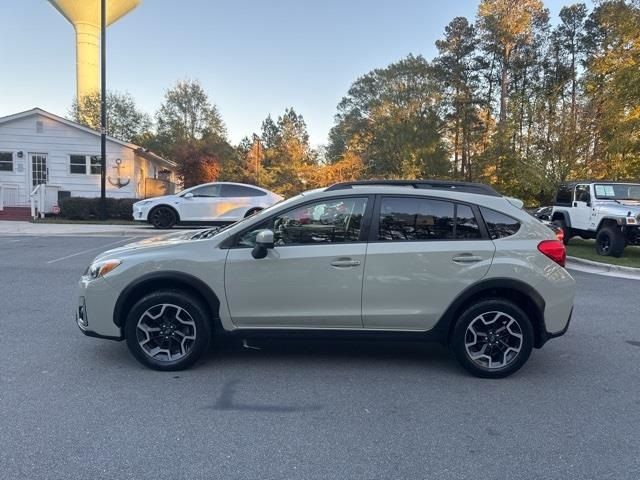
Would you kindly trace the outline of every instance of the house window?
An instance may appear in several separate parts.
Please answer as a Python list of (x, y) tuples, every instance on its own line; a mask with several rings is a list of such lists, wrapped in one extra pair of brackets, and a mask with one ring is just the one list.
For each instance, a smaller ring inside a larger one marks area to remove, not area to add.
[(101, 171), (100, 157), (88, 155), (70, 155), (70, 174), (80, 174), (84, 175), (88, 174), (95, 175), (99, 175)]
[(100, 157), (96, 156), (91, 156), (90, 159), (90, 173), (96, 175), (100, 175), (101, 173), (101, 161)]
[(86, 159), (87, 157), (83, 155), (70, 155), (70, 174), (86, 174), (87, 172)]
[(11, 152), (0, 152), (0, 171), (13, 171), (13, 153)]

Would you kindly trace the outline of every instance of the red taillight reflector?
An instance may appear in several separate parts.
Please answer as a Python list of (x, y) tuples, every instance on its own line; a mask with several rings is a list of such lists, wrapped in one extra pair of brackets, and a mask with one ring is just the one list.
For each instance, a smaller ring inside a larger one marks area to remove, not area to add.
[(555, 262), (564, 267), (566, 262), (566, 250), (565, 246), (562, 241), (556, 240), (546, 240), (541, 242), (538, 246), (538, 250), (546, 256)]

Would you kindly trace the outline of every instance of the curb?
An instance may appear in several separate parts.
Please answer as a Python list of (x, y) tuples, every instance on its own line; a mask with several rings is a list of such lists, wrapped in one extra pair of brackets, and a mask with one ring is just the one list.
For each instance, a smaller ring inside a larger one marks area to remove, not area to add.
[(575, 264), (598, 269), (605, 273), (617, 274), (616, 273), (627, 275), (636, 276), (640, 278), (640, 268), (622, 266), (603, 263), (571, 256), (567, 256), (567, 260)]

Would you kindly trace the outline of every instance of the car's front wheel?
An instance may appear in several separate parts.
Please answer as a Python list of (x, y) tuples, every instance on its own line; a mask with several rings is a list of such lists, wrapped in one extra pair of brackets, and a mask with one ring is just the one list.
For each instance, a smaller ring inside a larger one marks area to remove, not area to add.
[(498, 299), (488, 299), (471, 306), (465, 310), (455, 324), (450, 343), (452, 350), (460, 364), (468, 371), (476, 376), (486, 378), (501, 378), (511, 375), (523, 366), (529, 357), (533, 348), (534, 334), (532, 325), (526, 313), (516, 305), (508, 300)]
[(612, 226), (611, 226), (601, 228), (596, 237), (596, 252), (602, 256), (606, 256), (621, 257), (624, 251), (626, 242), (624, 235), (620, 229)]
[(211, 327), (206, 308), (200, 301), (184, 292), (176, 290), (161, 290), (147, 295), (138, 301), (130, 311), (125, 323), (125, 335), (128, 348), (135, 358), (147, 367), (158, 370), (170, 371), (188, 368), (201, 357), (208, 347), (211, 337)]
[(158, 206), (153, 209), (149, 214), (148, 220), (155, 228), (160, 229), (169, 229), (173, 227), (177, 222), (177, 216), (175, 211), (171, 207), (165, 206)]

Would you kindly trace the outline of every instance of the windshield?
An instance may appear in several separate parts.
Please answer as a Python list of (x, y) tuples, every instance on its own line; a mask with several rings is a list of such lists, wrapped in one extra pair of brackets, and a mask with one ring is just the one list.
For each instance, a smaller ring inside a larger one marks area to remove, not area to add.
[(633, 200), (640, 201), (640, 184), (597, 184), (594, 186), (596, 198), (600, 199), (621, 200)]

